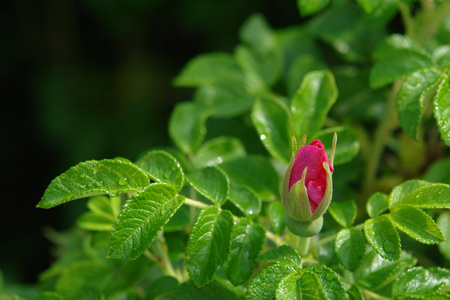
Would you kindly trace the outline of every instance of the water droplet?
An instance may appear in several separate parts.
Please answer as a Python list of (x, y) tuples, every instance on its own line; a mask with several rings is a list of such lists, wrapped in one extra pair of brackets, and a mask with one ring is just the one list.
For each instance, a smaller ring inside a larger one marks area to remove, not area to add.
[(163, 176), (166, 180), (167, 179), (170, 177), (170, 173), (169, 172), (165, 172)]
[(118, 182), (118, 184), (124, 186), (122, 185), (127, 185), (127, 181), (126, 183), (127, 178), (120, 178)]
[(252, 215), (254, 212), (251, 210), (249, 210), (248, 213), (248, 215)]
[(314, 272), (317, 273), (322, 273), (322, 268), (320, 266), (316, 265), (314, 267)]
[(260, 137), (260, 138), (262, 141), (266, 139), (266, 137), (263, 133)]
[(386, 241), (383, 243), (383, 247), (386, 253), (394, 253), (394, 248), (391, 242)]

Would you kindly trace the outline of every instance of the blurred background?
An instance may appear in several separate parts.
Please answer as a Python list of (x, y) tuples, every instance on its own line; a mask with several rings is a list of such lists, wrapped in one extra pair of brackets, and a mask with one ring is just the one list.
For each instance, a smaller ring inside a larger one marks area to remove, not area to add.
[(264, 15), (274, 29), (299, 24), (300, 17), (294, 0), (267, 1), (263, 0), (126, 0), (13, 0), (0, 3), (0, 73), (3, 90), (1, 113), (1, 186), (2, 196), (0, 200), (0, 267), (6, 282), (35, 283), (39, 273), (51, 264), (51, 243), (43, 236), (46, 229), (64, 230), (73, 225), (74, 220), (85, 208), (85, 202), (77, 201), (49, 210), (35, 208), (50, 181), (73, 165), (85, 160), (109, 158), (120, 156), (134, 161), (139, 153), (149, 148), (171, 145), (167, 130), (168, 119), (176, 102), (190, 100), (192, 90), (172, 87), (172, 80), (189, 60), (198, 54), (217, 51), (231, 52), (238, 43), (238, 29), (251, 14), (258, 12)]

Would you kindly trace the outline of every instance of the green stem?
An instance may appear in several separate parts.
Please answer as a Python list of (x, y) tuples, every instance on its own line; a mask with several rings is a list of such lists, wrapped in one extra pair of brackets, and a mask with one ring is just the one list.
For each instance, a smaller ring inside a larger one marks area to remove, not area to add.
[(185, 204), (194, 207), (203, 209), (204, 208), (208, 207), (209, 205), (199, 201), (188, 198), (185, 198), (184, 203)]
[(278, 247), (284, 244), (280, 236), (273, 233), (269, 231), (266, 231), (266, 238), (271, 241)]
[(304, 257), (305, 256), (306, 256), (309, 250), (311, 238), (309, 237), (298, 237), (298, 240), (297, 249), (299, 252), (300, 256)]
[(150, 259), (156, 262), (159, 268), (160, 268), (164, 275), (168, 275), (177, 278), (180, 282), (181, 278), (178, 278), (178, 274), (175, 271), (172, 265), (168, 256), (167, 246), (163, 237), (161, 235), (154, 244), (153, 251), (156, 253), (154, 254), (147, 250), (143, 253)]
[(361, 289), (366, 299), (371, 299), (388, 300), (392, 298), (385, 297), (376, 293), (369, 291), (370, 290)]

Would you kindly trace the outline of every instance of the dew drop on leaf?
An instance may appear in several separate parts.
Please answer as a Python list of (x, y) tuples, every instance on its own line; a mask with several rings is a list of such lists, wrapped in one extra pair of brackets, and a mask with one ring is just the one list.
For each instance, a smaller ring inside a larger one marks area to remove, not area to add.
[(119, 185), (123, 186), (127, 184), (126, 180), (128, 179), (126, 178), (120, 178), (118, 182)]

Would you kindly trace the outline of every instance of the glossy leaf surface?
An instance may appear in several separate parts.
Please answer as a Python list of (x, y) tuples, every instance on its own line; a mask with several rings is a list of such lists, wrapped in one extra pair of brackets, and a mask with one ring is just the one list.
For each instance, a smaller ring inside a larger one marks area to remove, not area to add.
[(439, 129), (441, 135), (441, 139), (444, 141), (447, 146), (450, 146), (450, 80), (448, 75), (444, 74), (443, 78), (438, 88), (434, 101), (434, 113)]
[(170, 185), (160, 183), (156, 183), (151, 185), (141, 192), (129, 199), (124, 206), (122, 211), (113, 227), (110, 244), (107, 257), (121, 259), (136, 259), (148, 249), (164, 226), (180, 207), (183, 203), (185, 197), (176, 195), (176, 190)]
[(229, 200), (245, 215), (251, 218), (256, 216), (260, 214), (261, 210), (261, 200), (251, 190), (246, 187), (242, 186), (231, 185), (229, 193)]
[(383, 215), (372, 219), (365, 220), (367, 221), (364, 224), (364, 230), (365, 236), (367, 240), (374, 250), (381, 256), (389, 260), (395, 261), (400, 259), (401, 249), (400, 238), (397, 231), (391, 221), (386, 215)]
[(268, 251), (260, 255), (258, 258), (259, 261), (265, 261), (273, 263), (291, 263), (295, 265), (300, 265), (301, 261), (301, 258), (297, 251), (290, 246), (286, 245), (282, 245), (282, 246), (275, 248), (271, 249)]
[(191, 279), (198, 287), (202, 287), (212, 281), (217, 270), (227, 262), (230, 252), (233, 228), (233, 219), (231, 213), (226, 210), (220, 210), (216, 206), (211, 206), (202, 210), (190, 235), (188, 246), (186, 251), (187, 255), (186, 264), (187, 270)]
[(239, 139), (232, 137), (219, 137), (205, 142), (195, 154), (192, 161), (194, 166), (197, 168), (201, 168), (211, 166), (215, 166), (221, 164), (222, 162), (229, 161), (242, 157), (246, 156), (246, 151), (242, 143)]
[(416, 267), (405, 271), (394, 283), (392, 289), (392, 295), (394, 296), (412, 297), (412, 298), (428, 296), (433, 294), (439, 292), (441, 288), (450, 286), (450, 270), (442, 268), (434, 268), (426, 269), (422, 267)]
[(195, 170), (187, 175), (187, 180), (192, 187), (205, 197), (210, 200), (220, 205), (224, 203), (228, 197), (229, 185), (229, 181), (225, 173), (221, 169), (214, 167), (208, 167), (204, 168)]
[(333, 202), (330, 204), (329, 211), (330, 213), (336, 221), (337, 222), (343, 227), (347, 228), (353, 225), (354, 221), (355, 221), (357, 212), (357, 208), (356, 203), (352, 200), (348, 201), (342, 202)]
[(306, 270), (301, 272), (296, 273), (292, 273), (283, 278), (280, 282), (276, 291), (276, 299), (312, 299), (325, 300), (329, 299), (326, 295), (320, 283), (319, 279), (314, 272), (311, 272)]
[(336, 273), (331, 269), (323, 265), (313, 265), (305, 268), (305, 269), (315, 274), (318, 278), (328, 300), (329, 299), (334, 299), (338, 300), (343, 299), (348, 299), (348, 296), (344, 288), (343, 284)]
[(144, 172), (135, 165), (125, 160), (119, 159), (107, 159), (99, 161), (92, 160), (80, 163), (54, 179), (47, 188), (42, 198), (36, 207), (43, 208), (51, 208), (61, 204), (72, 200), (95, 195), (107, 194), (111, 196), (115, 196), (125, 192), (136, 191), (142, 190), (150, 184), (150, 181)]
[(319, 139), (324, 145), (328, 156), (330, 157), (332, 149), (332, 142), (335, 131), (337, 136), (337, 141), (334, 160), (333, 164), (338, 165), (346, 163), (351, 161), (358, 154), (360, 147), (357, 135), (352, 128), (343, 126), (345, 127), (334, 127), (325, 129), (318, 132), (310, 139), (312, 140)]
[(365, 241), (364, 236), (361, 230), (356, 228), (342, 229), (338, 234), (335, 241), (335, 250), (339, 260), (345, 268), (351, 271), (357, 270), (360, 265), (365, 252)]
[(375, 192), (369, 199), (366, 206), (367, 210), (368, 213), (371, 218), (373, 218), (381, 214), (387, 210), (388, 210), (389, 206), (388, 202), (389, 196), (386, 194), (379, 192)]

